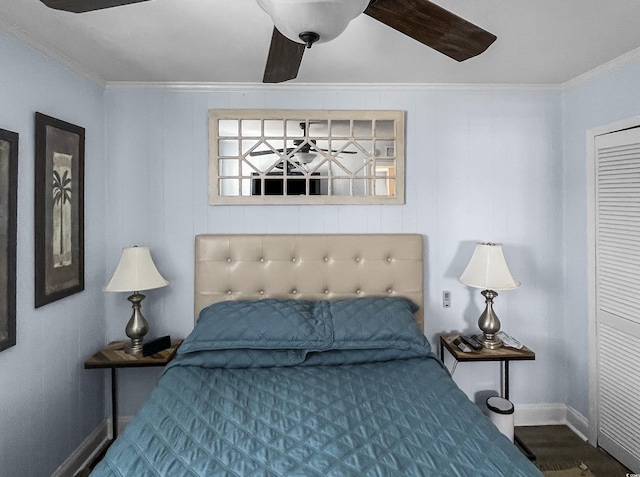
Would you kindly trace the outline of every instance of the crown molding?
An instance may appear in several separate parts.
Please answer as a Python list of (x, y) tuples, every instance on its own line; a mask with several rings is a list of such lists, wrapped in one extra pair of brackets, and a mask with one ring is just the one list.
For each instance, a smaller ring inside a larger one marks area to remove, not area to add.
[(105, 90), (107, 84), (104, 80), (77, 62), (67, 55), (52, 47), (36, 39), (24, 29), (14, 23), (11, 23), (0, 17), (0, 29), (8, 35), (30, 47), (37, 52), (45, 56), (73, 72), (82, 76), (95, 83)]
[(431, 84), (399, 83), (286, 83), (274, 84), (252, 83), (217, 83), (195, 82), (106, 82), (106, 90), (134, 90), (138, 89), (153, 90), (204, 91), (226, 91), (230, 92), (243, 91), (326, 91), (382, 92), (512, 92), (562, 92), (562, 85), (530, 84), (477, 84), (471, 83), (457, 84), (435, 83)]
[(636, 61), (640, 58), (640, 48), (637, 48), (610, 61), (592, 69), (562, 84), (562, 91), (567, 92), (594, 80), (616, 71)]

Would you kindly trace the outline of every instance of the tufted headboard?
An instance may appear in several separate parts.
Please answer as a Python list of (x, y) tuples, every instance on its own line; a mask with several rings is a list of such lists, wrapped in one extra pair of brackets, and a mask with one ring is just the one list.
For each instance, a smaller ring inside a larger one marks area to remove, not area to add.
[(208, 234), (195, 236), (195, 318), (204, 307), (219, 301), (239, 299), (252, 300), (264, 298), (293, 298), (313, 300), (379, 295), (406, 296), (421, 307), (415, 316), (419, 326), (423, 330), (423, 255), (422, 236), (417, 234), (243, 235), (223, 235)]

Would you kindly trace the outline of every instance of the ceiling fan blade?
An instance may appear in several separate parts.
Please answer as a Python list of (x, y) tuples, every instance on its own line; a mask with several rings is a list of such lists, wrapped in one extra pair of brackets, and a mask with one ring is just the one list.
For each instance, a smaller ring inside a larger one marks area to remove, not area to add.
[(290, 80), (296, 78), (299, 70), (302, 58), (304, 53), (305, 45), (293, 41), (284, 36), (274, 27), (269, 53), (263, 79), (263, 83), (278, 83)]
[(355, 154), (359, 153), (357, 151), (341, 150), (342, 151), (336, 150), (322, 149), (318, 149), (319, 151), (331, 153), (346, 154)]
[(418, 41), (458, 61), (462, 61), (481, 54), (496, 40), (496, 36), (437, 5), (427, 0), (377, 0), (369, 5), (364, 13)]
[(255, 150), (250, 152), (248, 156), (259, 156), (273, 154), (288, 154), (294, 150), (294, 148), (288, 148), (285, 150), (286, 149), (266, 150)]
[(278, 150), (278, 152), (274, 151), (270, 150), (258, 150), (256, 151), (251, 151), (249, 154), (249, 156), (253, 157), (267, 155), (273, 154), (277, 154), (279, 152), (282, 152), (282, 150)]
[(147, 1), (149, 0), (42, 0), (40, 1), (49, 7), (54, 9), (77, 13), (81, 13), (108, 8)]
[(249, 154), (249, 156), (253, 157), (267, 155), (272, 154), (276, 154), (276, 152), (269, 150), (260, 150), (256, 151), (251, 151)]

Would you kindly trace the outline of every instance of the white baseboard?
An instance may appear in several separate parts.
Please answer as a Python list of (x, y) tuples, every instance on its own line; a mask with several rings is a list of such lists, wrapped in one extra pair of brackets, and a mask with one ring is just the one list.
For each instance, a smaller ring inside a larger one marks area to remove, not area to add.
[(109, 421), (105, 420), (94, 430), (50, 477), (68, 477), (73, 476), (91, 462), (95, 458), (97, 454), (109, 440), (110, 428)]
[(514, 422), (515, 426), (530, 426), (553, 425), (566, 425), (586, 442), (589, 428), (588, 420), (573, 408), (564, 404), (557, 403), (555, 404), (529, 405), (516, 405), (515, 408)]
[(528, 426), (551, 425), (559, 425), (566, 424), (567, 406), (563, 404), (558, 403), (556, 404), (522, 405), (515, 405), (514, 422), (515, 426)]
[[(555, 404), (527, 405), (515, 405), (514, 422), (515, 426), (567, 425), (579, 436), (586, 441), (589, 427), (587, 419), (574, 409), (564, 404)], [(110, 437), (111, 431), (111, 421), (105, 419), (56, 471), (51, 477), (65, 477), (72, 476), (87, 465), (102, 448)], [(118, 433), (122, 432), (132, 416), (120, 416), (118, 420)]]
[[(112, 437), (112, 428), (111, 419), (107, 419), (100, 423), (94, 430), (50, 477), (70, 477), (75, 475), (93, 461), (93, 460), (106, 444)], [(131, 416), (118, 417), (118, 435), (122, 432), (131, 419)]]
[(588, 441), (589, 429), (589, 424), (588, 420), (574, 409), (570, 407), (567, 407), (567, 426), (569, 427), (579, 436), (585, 441)]

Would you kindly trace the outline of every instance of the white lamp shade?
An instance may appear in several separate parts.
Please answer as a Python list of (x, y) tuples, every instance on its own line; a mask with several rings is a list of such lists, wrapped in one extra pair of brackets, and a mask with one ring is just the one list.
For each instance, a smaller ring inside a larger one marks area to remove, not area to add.
[(163, 278), (157, 269), (153, 261), (148, 247), (141, 247), (135, 246), (131, 247), (123, 248), (120, 261), (110, 281), (104, 291), (113, 292), (130, 292), (148, 290), (163, 287), (170, 283)]
[(256, 0), (260, 7), (269, 14), (278, 31), (291, 40), (298, 43), (305, 43), (298, 37), (301, 32), (313, 32), (319, 35), (318, 43), (326, 42), (335, 38), (345, 30), (351, 20), (363, 12), (369, 4), (369, 0)]
[(472, 287), (490, 290), (505, 290), (517, 288), (521, 283), (513, 278), (506, 263), (502, 249), (502, 244), (496, 243), (477, 243), (473, 256), (459, 279), (460, 282)]

